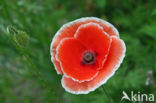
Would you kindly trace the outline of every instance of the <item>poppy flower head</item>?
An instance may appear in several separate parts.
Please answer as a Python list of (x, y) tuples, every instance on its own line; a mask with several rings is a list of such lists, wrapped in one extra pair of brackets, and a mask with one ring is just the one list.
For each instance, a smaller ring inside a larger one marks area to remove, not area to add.
[(82, 18), (69, 23), (64, 25), (56, 34), (52, 41), (50, 49), (51, 57), (53, 63), (58, 74), (62, 74), (63, 76), (62, 81), (62, 85), (65, 89), (67, 91), (71, 93), (78, 94), (84, 94), (89, 93), (89, 92), (94, 90), (106, 82), (115, 72), (124, 58), (125, 51), (125, 47), (124, 43), (119, 37), (118, 31), (109, 23), (103, 20), (99, 19), (95, 17), (85, 17), (87, 18)]

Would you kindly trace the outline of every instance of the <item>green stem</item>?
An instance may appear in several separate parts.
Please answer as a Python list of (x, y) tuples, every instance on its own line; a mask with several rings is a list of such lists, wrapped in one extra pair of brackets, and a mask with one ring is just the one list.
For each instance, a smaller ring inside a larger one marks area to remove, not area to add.
[[(43, 84), (42, 82), (43, 86), (48, 86), (48, 82), (46, 80), (42, 79), (42, 76), (39, 72), (36, 66), (35, 64), (34, 66), (34, 64), (27, 53), (26, 53), (24, 48), (21, 48), (19, 44), (13, 39), (14, 36), (9, 33), (9, 35), (11, 39), (15, 45), (16, 49), (26, 58), (26, 62), (30, 65), (31, 65), (32, 69), (30, 70), (34, 70), (30, 72), (32, 76), (34, 72), (39, 78), (39, 80), (43, 82)], [(59, 100), (59, 96), (54, 92), (53, 93), (58, 97), (58, 101)], [(14, 28), (13, 31), (13, 32), (17, 33), (18, 31), (17, 32)], [(49, 90), (50, 88), (50, 91), (54, 91), (53, 90), (50, 86)]]
[(107, 98), (108, 102), (109, 103), (111, 103), (111, 99), (109, 94), (107, 92), (104, 86), (102, 85), (103, 92), (104, 92)]
[[(29, 57), (28, 54), (26, 54), (24, 50), (15, 42), (17, 41), (14, 41), (16, 45), (16, 49), (17, 48), (20, 53), (21, 51), (21, 53), (26, 59), (27, 63), (31, 65), (33, 71), (31, 72), (31, 76), (34, 72), (39, 78), (39, 80), (43, 82), (43, 86), (46, 87), (44, 86), (48, 86), (48, 82), (46, 80), (42, 79), (42, 76), (39, 72), (36, 66), (36, 64), (35, 66)], [(59, 101), (59, 96), (54, 92), (53, 92), (58, 98), (58, 103)], [(50, 88), (50, 91), (54, 91), (53, 90), (50, 86), (49, 90)]]
[(22, 50), (24, 49), (20, 47), (18, 43), (14, 40), (12, 39), (15, 44), (15, 45), (17, 49), (26, 59), (27, 63), (31, 65), (33, 72), (32, 72), (31, 73), (32, 75), (34, 71), (34, 73), (37, 73), (37, 75), (42, 82), (46, 83), (45, 80), (44, 81), (41, 77), (41, 75), (38, 71), (37, 67), (34, 65), (29, 57), (25, 52), (25, 50)]

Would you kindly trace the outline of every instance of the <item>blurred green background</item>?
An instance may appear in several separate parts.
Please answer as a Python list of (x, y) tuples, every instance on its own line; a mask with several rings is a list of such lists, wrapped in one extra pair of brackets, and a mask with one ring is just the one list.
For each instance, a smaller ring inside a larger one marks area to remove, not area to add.
[[(136, 93), (140, 92), (149, 94), (152, 93), (156, 95), (156, 0), (0, 0), (0, 103), (109, 103), (108, 98), (103, 91), (101, 87), (94, 91), (86, 95), (75, 95), (65, 92), (61, 85), (61, 76), (56, 73), (50, 59), (50, 44), (53, 37), (57, 31), (63, 24), (76, 19), (83, 17), (87, 17), (94, 16), (106, 20), (111, 23), (119, 30), (121, 39), (125, 41), (127, 49), (125, 58), (122, 64), (114, 76), (104, 85), (110, 98), (112, 103), (129, 103), (127, 100), (121, 101), (122, 91), (126, 91), (129, 95), (132, 90)], [(28, 47), (21, 49), (13, 42), (8, 34), (6, 29), (8, 25), (12, 25), (18, 29), (26, 32), (29, 36), (29, 43)]]

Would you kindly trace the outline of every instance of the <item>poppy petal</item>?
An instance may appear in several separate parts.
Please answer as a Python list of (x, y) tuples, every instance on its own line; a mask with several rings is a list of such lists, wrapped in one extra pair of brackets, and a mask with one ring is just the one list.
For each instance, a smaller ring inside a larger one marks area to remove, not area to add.
[[(119, 37), (119, 33), (118, 30), (111, 24), (110, 23), (104, 20), (100, 19), (96, 17), (86, 17), (86, 18), (84, 18), (84, 19), (86, 19), (86, 22), (90, 23), (89, 22), (93, 22), (93, 23), (96, 23), (99, 24), (107, 34), (111, 36), (116, 36)], [(82, 19), (83, 19), (83, 18)]]
[(61, 68), (60, 64), (58, 60), (55, 60), (57, 59), (53, 57), (51, 58), (54, 64), (55, 69), (57, 72), (57, 74), (63, 74), (63, 72)]
[(125, 52), (126, 48), (124, 42), (120, 39), (116, 37), (112, 37), (112, 41), (109, 55), (108, 56), (108, 57), (104, 66), (104, 69), (101, 70), (95, 78), (90, 81), (86, 81), (81, 83), (74, 81), (72, 79), (65, 76), (63, 76), (62, 81), (62, 85), (65, 89), (67, 91), (71, 93), (78, 94), (86, 94), (90, 92), (91, 91), (93, 91), (100, 86), (107, 82), (107, 81), (110, 77), (114, 75), (115, 72), (118, 68), (122, 62), (123, 59), (125, 55)]
[(95, 69), (99, 66), (98, 65), (94, 65), (84, 66), (82, 63), (82, 54), (88, 49), (85, 46), (80, 43), (77, 39), (73, 38), (66, 38), (64, 39), (63, 39), (57, 48), (57, 52), (56, 56), (61, 65), (61, 67), (63, 71), (64, 74), (69, 77), (76, 81), (82, 82), (84, 81), (88, 81), (92, 79), (97, 75), (98, 71)]
[(99, 25), (94, 23), (87, 23), (89, 24), (84, 24), (79, 27), (75, 35), (73, 36), (77, 39), (84, 45), (89, 49), (95, 52), (96, 56), (96, 60), (98, 61), (100, 68), (99, 66), (98, 70), (102, 68), (109, 52), (110, 47), (111, 43), (111, 39), (107, 33), (103, 32), (103, 28)]
[(83, 24), (91, 23), (91, 22), (99, 24), (108, 35), (113, 36), (117, 36), (118, 38), (119, 34), (117, 30), (113, 25), (108, 22), (98, 18), (94, 17), (83, 17), (85, 18), (81, 18), (68, 23), (62, 26), (56, 34), (52, 41), (50, 48), (51, 59), (52, 61), (54, 57), (55, 63), (59, 64), (54, 66), (56, 66), (56, 70), (58, 74), (62, 74), (61, 68), (60, 70), (59, 67), (60, 69), (59, 63), (56, 59), (56, 49), (59, 44), (63, 38), (69, 37), (73, 37), (79, 26)]

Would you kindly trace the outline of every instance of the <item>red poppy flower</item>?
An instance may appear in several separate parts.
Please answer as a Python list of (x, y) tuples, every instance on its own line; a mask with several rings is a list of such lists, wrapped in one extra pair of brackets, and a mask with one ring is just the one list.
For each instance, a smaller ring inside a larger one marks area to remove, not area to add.
[(67, 91), (71, 93), (78, 94), (86, 94), (94, 90), (106, 82), (113, 75), (120, 65), (124, 57), (126, 48), (124, 42), (119, 38), (119, 34), (115, 27), (111, 24), (105, 21), (95, 17), (86, 17), (71, 22), (64, 25), (61, 28), (56, 34), (52, 41), (50, 49), (51, 57), (53, 63), (58, 74), (62, 74), (63, 76), (62, 81), (62, 85), (65, 89)]

